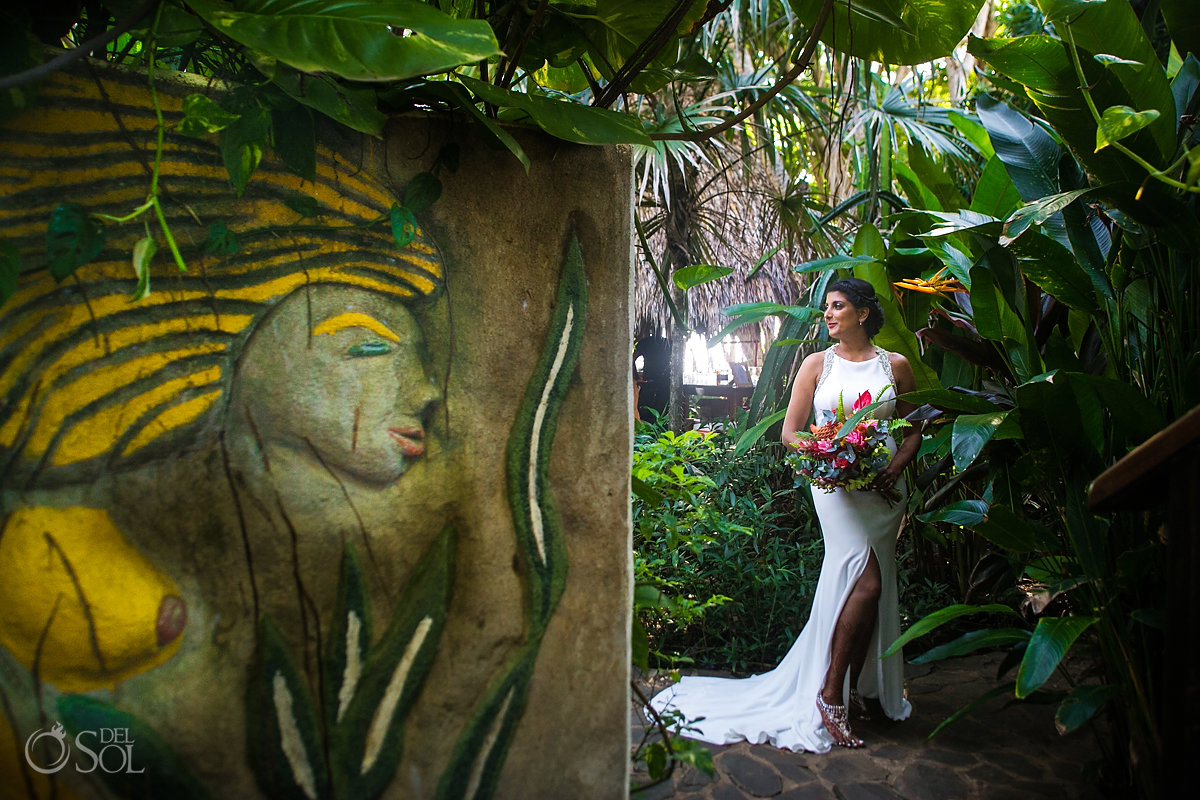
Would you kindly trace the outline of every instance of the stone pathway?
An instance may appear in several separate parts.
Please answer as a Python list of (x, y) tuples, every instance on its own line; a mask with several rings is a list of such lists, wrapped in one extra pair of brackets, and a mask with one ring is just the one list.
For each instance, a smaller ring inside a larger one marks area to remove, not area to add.
[[(990, 654), (906, 668), (906, 683), (914, 710), (911, 719), (898, 724), (884, 719), (854, 723), (855, 732), (868, 743), (860, 750), (835, 749), (827, 754), (789, 753), (767, 745), (708, 746), (713, 753), (717, 773), (712, 777), (692, 768), (679, 766), (670, 781), (631, 795), (632, 800), (774, 798), (778, 800), (1008, 800), (1098, 800), (1103, 796), (1093, 782), (1084, 779), (1085, 770), (1100, 758), (1094, 736), (1086, 729), (1062, 738), (1053, 727), (1053, 707), (1018, 704), (1006, 708), (1004, 697), (991, 700), (929, 741), (926, 736), (949, 715), (993, 686), (1000, 655)], [(640, 740), (645, 722), (634, 710), (634, 742)], [(644, 771), (631, 774), (635, 786), (647, 782)]]

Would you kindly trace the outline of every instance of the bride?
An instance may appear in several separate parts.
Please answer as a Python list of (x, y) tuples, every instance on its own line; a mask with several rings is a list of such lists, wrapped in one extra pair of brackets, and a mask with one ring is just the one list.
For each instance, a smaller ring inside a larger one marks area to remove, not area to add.
[[(860, 718), (867, 718), (866, 698), (877, 699), (884, 713), (893, 720), (906, 720), (912, 709), (904, 694), (902, 658), (898, 653), (883, 661), (878, 657), (899, 635), (895, 549), (905, 505), (904, 467), (916, 456), (921, 437), (912, 431), (899, 446), (888, 440), (893, 457), (872, 483), (871, 490), (854, 491), (813, 489), (813, 501), (821, 525), (825, 554), (808, 622), (777, 669), (741, 680), (690, 676), (650, 700), (656, 711), (676, 710), (689, 720), (686, 736), (719, 745), (745, 740), (797, 751), (826, 752), (834, 745), (859, 748), (864, 743), (851, 732), (846, 706)], [(792, 448), (815, 406), (818, 426), (834, 418), (840, 395), (849, 404), (867, 390), (873, 401), (890, 400), (875, 411), (879, 419), (908, 413), (914, 406), (893, 398), (915, 389), (913, 370), (904, 356), (871, 345), (871, 339), (883, 325), (883, 314), (871, 284), (850, 277), (831, 283), (825, 296), (824, 320), (835, 346), (805, 358), (795, 378), (783, 428), (782, 443)], [(895, 489), (902, 501), (890, 504), (881, 492)]]

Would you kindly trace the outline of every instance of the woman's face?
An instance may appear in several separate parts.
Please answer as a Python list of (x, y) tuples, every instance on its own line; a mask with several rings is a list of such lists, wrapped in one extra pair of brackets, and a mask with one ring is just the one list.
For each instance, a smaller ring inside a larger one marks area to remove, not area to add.
[(869, 313), (867, 309), (857, 309), (842, 292), (832, 291), (825, 296), (824, 319), (831, 338), (840, 339), (845, 331), (860, 329), (861, 322), (865, 321)]
[(263, 323), (250, 339), (238, 370), (236, 398), (247, 407), (233, 410), (247, 414), (261, 442), (292, 449), (329, 469), (370, 485), (385, 486), (395, 482), (426, 449), (426, 420), (440, 394), (426, 369), (421, 332), (410, 311), (394, 300), (365, 290), (338, 286), (316, 286), (287, 298)]

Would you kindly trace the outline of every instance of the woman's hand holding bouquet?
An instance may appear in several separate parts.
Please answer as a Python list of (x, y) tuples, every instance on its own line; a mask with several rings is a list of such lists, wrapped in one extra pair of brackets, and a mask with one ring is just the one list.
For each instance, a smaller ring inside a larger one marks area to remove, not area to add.
[[(892, 455), (886, 444), (887, 437), (910, 423), (902, 419), (877, 419), (870, 415), (863, 418), (843, 437), (836, 436), (847, 420), (843, 399), (839, 396), (838, 408), (818, 413), (818, 420), (833, 416), (822, 424), (810, 426), (810, 432), (797, 432), (793, 451), (787, 457), (787, 462), (798, 472), (798, 478), (827, 491), (843, 488), (849, 490), (869, 488), (881, 471), (887, 467)], [(851, 412), (856, 413), (872, 402), (870, 391), (864, 391), (853, 404)], [(890, 487), (882, 493), (891, 503), (899, 499), (899, 494)]]

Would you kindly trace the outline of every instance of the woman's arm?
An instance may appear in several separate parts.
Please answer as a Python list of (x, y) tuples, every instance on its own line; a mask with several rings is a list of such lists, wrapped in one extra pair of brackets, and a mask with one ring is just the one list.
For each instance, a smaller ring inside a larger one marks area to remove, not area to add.
[(794, 447), (796, 435), (807, 422), (812, 410), (813, 398), (824, 359), (824, 352), (811, 354), (806, 357), (793, 380), (790, 398), (783, 425), (781, 440), (786, 447)]
[[(921, 445), (921, 424), (919, 423), (906, 433), (892, 460), (878, 475), (872, 484), (873, 488), (889, 490), (897, 481), (905, 468), (915, 457)], [(894, 379), (896, 395), (902, 395), (915, 390), (915, 378), (911, 365), (903, 355), (893, 353), (889, 354)], [(896, 417), (905, 417), (917, 407), (911, 403), (898, 400), (895, 407)]]

